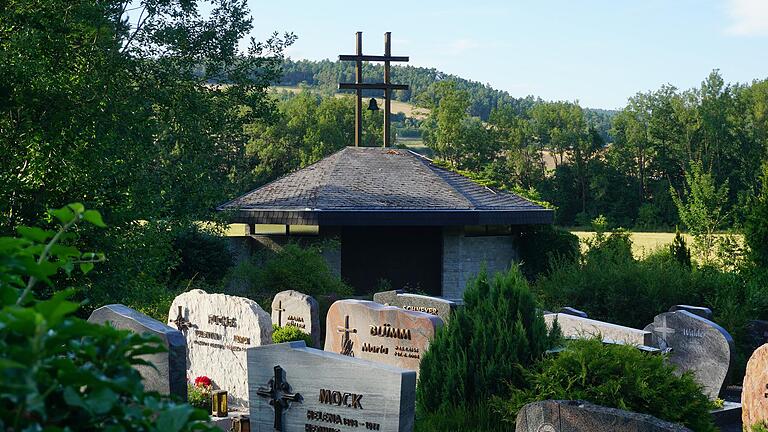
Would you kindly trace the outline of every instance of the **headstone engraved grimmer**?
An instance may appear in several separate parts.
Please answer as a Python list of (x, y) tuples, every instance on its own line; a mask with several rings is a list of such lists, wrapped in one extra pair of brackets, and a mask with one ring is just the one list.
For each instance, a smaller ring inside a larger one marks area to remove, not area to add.
[(310, 335), (315, 348), (319, 348), (321, 336), (321, 332), (319, 318), (319, 306), (317, 301), (311, 296), (292, 290), (286, 290), (276, 294), (272, 303), (272, 314), (271, 312), (272, 323), (281, 327), (288, 326), (293, 326)]
[(646, 326), (645, 330), (652, 332), (655, 340), (655, 345), (664, 351), (668, 351), (668, 360), (677, 367), (677, 371), (681, 374), (686, 371), (691, 371), (695, 379), (703, 388), (705, 394), (712, 400), (718, 397), (722, 390), (731, 365), (734, 347), (733, 339), (725, 329), (713, 322), (685, 310), (679, 310), (674, 312), (665, 312), (656, 316), (653, 323)]
[(187, 342), (187, 377), (191, 380), (199, 376), (207, 376), (213, 381), (215, 388), (228, 391), (228, 403), (234, 407), (247, 407), (248, 399), (248, 387), (246, 357), (245, 349), (271, 343), (272, 326), (270, 316), (256, 302), (245, 298), (221, 294), (209, 294), (202, 290), (193, 290), (175, 297), (169, 312), (168, 324), (182, 330)]
[(745, 377), (743, 383), (742, 400), (742, 424), (748, 430), (757, 423), (768, 421), (768, 343), (758, 348), (751, 356), (747, 364)]
[(444, 324), (439, 317), (425, 313), (406, 310), (398, 307), (384, 306), (376, 302), (360, 300), (340, 300), (331, 305), (327, 314), (326, 329), (325, 350), (349, 356), (376, 361), (407, 369), (418, 371), (421, 358), (435, 334), (437, 328)]
[(413, 371), (307, 347), (303, 341), (299, 341), (252, 348), (247, 349), (248, 365), (248, 379), (250, 390), (250, 427), (253, 432), (279, 432), (412, 431), (414, 424), (416, 375)]
[(401, 290), (392, 290), (374, 293), (373, 300), (378, 303), (389, 306), (394, 306), (413, 311), (423, 312), (438, 316), (445, 322), (447, 322), (451, 313), (458, 305), (453, 301), (441, 298), (415, 294), (407, 293)]
[(142, 365), (135, 366), (143, 378), (144, 387), (148, 390), (157, 391), (164, 394), (172, 394), (178, 396), (185, 401), (187, 397), (186, 362), (186, 341), (184, 335), (179, 331), (126, 306), (119, 304), (111, 304), (99, 308), (93, 311), (88, 319), (90, 323), (103, 324), (108, 323), (118, 329), (128, 329), (140, 334), (151, 334), (159, 337), (168, 351), (161, 353), (145, 355), (141, 357), (155, 366), (154, 368)]

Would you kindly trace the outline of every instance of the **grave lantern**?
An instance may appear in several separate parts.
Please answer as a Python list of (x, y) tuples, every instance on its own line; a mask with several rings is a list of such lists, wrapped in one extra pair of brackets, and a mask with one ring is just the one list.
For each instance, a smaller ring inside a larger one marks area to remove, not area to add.
[(227, 391), (223, 390), (217, 390), (212, 393), (212, 414), (217, 417), (228, 417), (227, 395)]

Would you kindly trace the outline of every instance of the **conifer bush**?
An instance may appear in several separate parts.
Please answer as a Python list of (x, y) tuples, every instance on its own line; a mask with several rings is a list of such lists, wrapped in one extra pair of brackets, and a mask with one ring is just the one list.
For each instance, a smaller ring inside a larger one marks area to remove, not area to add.
[(665, 362), (662, 356), (644, 353), (631, 346), (619, 345), (604, 345), (599, 339), (571, 341), (565, 350), (554, 356), (548, 357), (524, 372), (527, 386), (511, 386), (509, 398), (494, 397), (492, 407), (509, 424), (514, 424), (519, 410), (527, 403), (544, 400), (585, 400), (599, 405), (652, 415), (658, 418), (683, 425), (697, 432), (715, 431), (709, 411), (713, 406), (689, 372), (677, 377), (673, 366)]
[[(548, 331), (541, 313), (537, 311), (534, 297), (530, 291), (526, 280), (515, 265), (508, 272), (496, 274), (490, 279), (485, 269), (469, 283), (464, 296), (465, 306), (456, 311), (449, 322), (439, 331), (422, 358), (417, 393), (417, 404), (420, 415), (428, 417), (434, 415), (438, 417), (459, 411), (471, 413), (481, 412), (492, 395), (502, 395), (509, 391), (507, 383), (522, 384), (522, 370), (541, 357), (556, 340), (557, 330)], [(465, 418), (466, 424), (478, 423)], [(478, 417), (492, 418), (478, 413)]]

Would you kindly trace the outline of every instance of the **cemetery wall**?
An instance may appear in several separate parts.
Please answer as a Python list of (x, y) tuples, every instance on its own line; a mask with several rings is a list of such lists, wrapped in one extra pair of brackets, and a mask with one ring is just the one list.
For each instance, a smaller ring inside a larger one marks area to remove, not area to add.
[(518, 260), (518, 253), (515, 236), (511, 235), (501, 236), (465, 236), (464, 232), (462, 227), (445, 227), (443, 233), (443, 267), (442, 275), (443, 297), (451, 299), (458, 299), (462, 298), (468, 279), (475, 276), (480, 270), (484, 264), (489, 274), (507, 270), (512, 262)]

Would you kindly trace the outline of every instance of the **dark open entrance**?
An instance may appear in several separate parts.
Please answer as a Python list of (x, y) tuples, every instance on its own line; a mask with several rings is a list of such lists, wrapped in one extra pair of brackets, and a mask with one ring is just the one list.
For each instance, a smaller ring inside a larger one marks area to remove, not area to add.
[(384, 279), (389, 281), (393, 289), (407, 288), (432, 295), (441, 295), (442, 247), (442, 227), (420, 227), (343, 227), (341, 239), (341, 270), (343, 279), (352, 285), (357, 295), (371, 294), (377, 290), (379, 280)]

